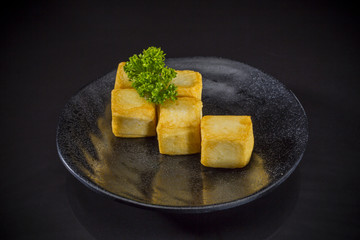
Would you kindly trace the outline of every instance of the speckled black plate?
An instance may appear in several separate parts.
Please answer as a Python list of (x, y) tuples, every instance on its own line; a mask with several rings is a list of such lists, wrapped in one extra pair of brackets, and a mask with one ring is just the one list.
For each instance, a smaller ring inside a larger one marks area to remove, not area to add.
[(254, 152), (250, 163), (244, 169), (215, 169), (203, 167), (200, 163), (200, 154), (184, 156), (168, 156), (159, 154), (156, 137), (132, 139), (117, 138), (112, 134), (111, 124), (110, 94), (114, 84), (116, 71), (115, 70), (85, 87), (69, 100), (59, 120), (56, 138), (59, 156), (68, 170), (79, 180), (91, 189), (126, 203), (138, 206), (176, 212), (206, 212), (230, 208), (247, 203), (265, 194), (283, 182), (294, 170), (300, 161), (305, 150), (308, 137), (307, 117), (301, 105), (293, 93), (277, 80), (250, 66), (237, 62), (220, 58), (197, 57), (193, 58), (167, 59), (167, 65), (176, 69), (190, 69), (200, 72), (203, 77), (203, 115), (252, 115), (255, 140)]

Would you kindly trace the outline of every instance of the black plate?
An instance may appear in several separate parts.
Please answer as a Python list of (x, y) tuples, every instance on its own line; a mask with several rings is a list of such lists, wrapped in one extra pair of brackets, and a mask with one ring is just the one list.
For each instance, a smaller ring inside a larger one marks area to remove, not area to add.
[(308, 138), (307, 118), (303, 108), (293, 93), (277, 80), (250, 66), (237, 62), (220, 58), (197, 57), (191, 58), (168, 59), (165, 64), (179, 70), (188, 69), (200, 72), (203, 77), (203, 115), (252, 115), (255, 142), (254, 151), (250, 164), (242, 169), (216, 169), (203, 167), (200, 163), (200, 154), (184, 156), (168, 156), (159, 154), (156, 137), (133, 139), (117, 138), (112, 134), (111, 125), (110, 93), (114, 86), (116, 70), (88, 85), (70, 99), (60, 117), (56, 136), (58, 152), (62, 161), (70, 172), (79, 180), (91, 189), (126, 203), (138, 206), (175, 212), (206, 212), (230, 208), (247, 203), (265, 194), (283, 182), (294, 170), (300, 161), (305, 150)]

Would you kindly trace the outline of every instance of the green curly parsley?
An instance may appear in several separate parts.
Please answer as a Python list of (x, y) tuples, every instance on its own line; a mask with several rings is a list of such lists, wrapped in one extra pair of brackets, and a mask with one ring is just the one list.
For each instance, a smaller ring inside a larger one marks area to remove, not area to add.
[(136, 54), (129, 58), (129, 61), (125, 63), (124, 70), (132, 83), (132, 87), (136, 89), (140, 96), (148, 100), (146, 101), (152, 102), (156, 104), (162, 104), (165, 100), (170, 99), (173, 101), (177, 99), (177, 87), (172, 83), (170, 83), (172, 79), (176, 77), (176, 73), (174, 69), (166, 67), (164, 62), (166, 54), (159, 48), (154, 47), (150, 47), (141, 53), (137, 55)]

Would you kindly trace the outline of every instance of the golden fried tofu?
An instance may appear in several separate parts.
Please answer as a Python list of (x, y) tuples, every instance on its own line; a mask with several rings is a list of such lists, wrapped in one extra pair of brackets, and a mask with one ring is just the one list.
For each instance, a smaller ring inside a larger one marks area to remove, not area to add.
[(132, 138), (139, 137), (156, 136), (156, 115), (155, 104), (147, 102), (144, 98), (140, 97), (135, 89), (114, 89), (111, 93), (112, 126), (112, 129), (115, 136)]
[(118, 66), (115, 80), (115, 84), (114, 89), (132, 88), (131, 84), (132, 84), (124, 70), (125, 62), (120, 62)]
[(202, 138), (201, 147), (201, 162), (204, 166), (218, 168), (241, 168), (246, 166), (250, 160), (253, 151), (254, 141), (253, 131), (251, 117), (249, 116), (203, 116), (201, 123), (201, 134)]
[(193, 71), (189, 70), (176, 70), (177, 75), (172, 81), (177, 87), (178, 97), (193, 97), (198, 99), (201, 100), (202, 90), (202, 75), (198, 72)]
[(159, 151), (163, 154), (174, 155), (182, 155), (198, 153), (200, 152), (200, 145), (201, 141), (200, 132), (200, 125), (202, 114), (202, 103), (199, 99), (186, 97), (180, 97), (175, 101), (167, 101), (163, 104), (159, 106), (159, 121), (156, 129), (158, 136)]

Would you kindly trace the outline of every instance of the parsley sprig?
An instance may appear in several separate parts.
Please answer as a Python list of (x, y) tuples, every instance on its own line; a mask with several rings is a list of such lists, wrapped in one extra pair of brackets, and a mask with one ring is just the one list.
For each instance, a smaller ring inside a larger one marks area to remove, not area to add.
[(141, 53), (137, 55), (136, 54), (129, 58), (129, 61), (125, 63), (124, 70), (132, 83), (132, 87), (136, 89), (140, 96), (148, 100), (146, 101), (152, 102), (156, 104), (161, 104), (168, 99), (175, 100), (177, 99), (177, 87), (172, 83), (170, 83), (172, 79), (176, 77), (176, 73), (174, 69), (165, 66), (165, 53), (159, 48), (154, 47), (150, 47)]

